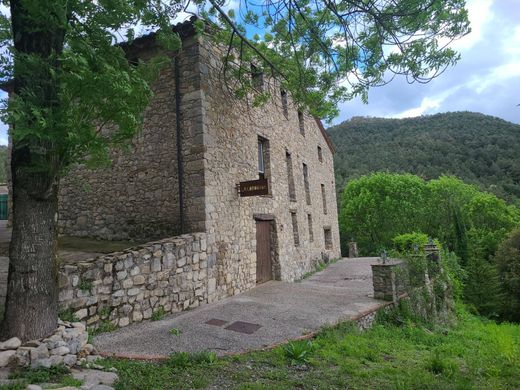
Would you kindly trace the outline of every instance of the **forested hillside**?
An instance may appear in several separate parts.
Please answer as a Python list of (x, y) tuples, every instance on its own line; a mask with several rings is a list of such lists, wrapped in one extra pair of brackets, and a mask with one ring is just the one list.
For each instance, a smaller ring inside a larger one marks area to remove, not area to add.
[(400, 119), (366, 118), (357, 117), (327, 129), (337, 149), (335, 157), (335, 171), (338, 191), (342, 189), (348, 180), (376, 171), (407, 172), (415, 174), (427, 179), (436, 178), (443, 174), (454, 175), (467, 182), (476, 184), (482, 189), (493, 193), (510, 202), (520, 202), (520, 126), (495, 117), (469, 112), (454, 112), (414, 118)]

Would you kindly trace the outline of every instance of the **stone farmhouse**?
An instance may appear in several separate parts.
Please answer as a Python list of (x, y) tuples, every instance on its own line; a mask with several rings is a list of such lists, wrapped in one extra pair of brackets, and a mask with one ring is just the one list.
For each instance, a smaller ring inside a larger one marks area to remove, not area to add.
[[(172, 56), (171, 65), (162, 71), (153, 88), (154, 98), (145, 112), (142, 132), (135, 137), (130, 151), (113, 151), (113, 165), (108, 168), (89, 170), (80, 166), (74, 168), (60, 183), (59, 233), (63, 235), (111, 240), (133, 239), (143, 241), (161, 240), (93, 261), (90, 265), (66, 266), (60, 281), (62, 306), (73, 308), (81, 319), (93, 325), (103, 319), (99, 313), (107, 306), (113, 308), (109, 319), (120, 326), (147, 318), (160, 306), (171, 312), (213, 301), (254, 288), (256, 284), (272, 280), (292, 281), (315, 269), (317, 262), (340, 257), (340, 250), (333, 160), (334, 148), (319, 120), (298, 110), (287, 93), (272, 80), (251, 69), (257, 88), (270, 88), (272, 100), (257, 108), (246, 99), (235, 99), (222, 82), (222, 49), (203, 37), (196, 35), (192, 23), (186, 22), (176, 27), (183, 40), (182, 51)], [(149, 58), (159, 51), (152, 34), (135, 40), (127, 50), (129, 58)], [(78, 289), (78, 280), (93, 280), (89, 293)]]

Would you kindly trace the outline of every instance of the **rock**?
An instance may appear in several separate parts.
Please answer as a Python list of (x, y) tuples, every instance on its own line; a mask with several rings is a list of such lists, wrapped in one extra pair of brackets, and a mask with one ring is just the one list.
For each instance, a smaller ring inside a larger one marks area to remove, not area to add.
[(94, 346), (91, 344), (86, 344), (82, 349), (82, 351), (84, 351), (86, 355), (90, 355), (94, 350)]
[(56, 366), (62, 364), (64, 360), (64, 357), (60, 355), (53, 355), (49, 357), (50, 362), (51, 366)]
[(74, 322), (73, 324), (72, 322), (72, 327), (78, 329), (82, 331), (85, 331), (86, 329), (85, 325), (83, 323), (79, 322)]
[(89, 389), (91, 390), (114, 390), (114, 388), (106, 385), (100, 384), (98, 385), (94, 385), (94, 386)]
[(98, 355), (90, 355), (86, 357), (88, 363), (93, 363), (97, 361), (98, 360), (102, 359), (102, 357)]
[(42, 367), (49, 368), (52, 366), (52, 362), (50, 358), (41, 358), (43, 359), (38, 359), (34, 361), (32, 359), (31, 362), (31, 367), (34, 368)]
[(75, 365), (77, 361), (77, 359), (76, 355), (72, 354), (68, 354), (70, 355), (66, 355), (63, 359), (63, 362), (66, 366), (71, 367)]
[(43, 388), (38, 385), (33, 384), (29, 384), (26, 388), (26, 390), (43, 390), (41, 389)]
[(23, 345), (26, 347), (37, 347), (41, 345), (41, 342), (38, 340), (32, 340), (27, 342)]
[(43, 359), (50, 357), (49, 356), (49, 352), (46, 344), (41, 344), (39, 347), (33, 348), (30, 351), (31, 366), (35, 366), (37, 361)]
[(1, 343), (0, 344), (0, 350), (12, 350), (16, 349), (21, 346), (21, 341), (17, 337), (13, 337)]
[(14, 350), (8, 350), (0, 352), (0, 367), (4, 367), (8, 365), (9, 364), (11, 359), (16, 353), (16, 351)]
[(70, 353), (70, 349), (68, 347), (64, 346), (60, 346), (60, 347), (53, 349), (50, 352), (51, 355), (56, 355), (60, 356), (65, 355)]

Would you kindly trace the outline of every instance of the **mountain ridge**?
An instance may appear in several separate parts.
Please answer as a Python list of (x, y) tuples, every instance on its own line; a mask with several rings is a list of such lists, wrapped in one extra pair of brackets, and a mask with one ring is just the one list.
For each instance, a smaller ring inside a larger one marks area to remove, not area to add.
[(509, 202), (520, 202), (520, 125), (509, 122), (500, 118), (474, 112), (464, 111), (443, 113), (405, 119), (369, 117), (356, 117), (326, 129), (336, 147), (335, 164), (336, 183), (339, 193), (348, 180), (370, 173), (384, 171), (416, 174), (426, 179), (432, 179), (444, 175), (454, 175), (465, 181), (475, 184), (482, 189), (493, 193)]

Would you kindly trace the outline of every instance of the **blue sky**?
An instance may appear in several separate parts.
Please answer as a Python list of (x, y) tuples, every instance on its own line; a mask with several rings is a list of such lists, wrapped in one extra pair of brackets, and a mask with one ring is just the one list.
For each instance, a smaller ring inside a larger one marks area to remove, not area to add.
[[(520, 0), (467, 0), (472, 32), (462, 39), (454, 43), (453, 47), (461, 53), (462, 57), (458, 64), (427, 84), (408, 84), (404, 78), (397, 78), (389, 85), (372, 89), (369, 93), (369, 104), (364, 104), (358, 99), (340, 104), (340, 114), (332, 123), (338, 123), (356, 116), (366, 116), (399, 118), (419, 116), (451, 111), (473, 111), (495, 116), (520, 124), (520, 80)], [(0, 144), (7, 144), (6, 126), (0, 122)], [(236, 8), (239, 4), (238, 0), (232, 0), (225, 8)], [(6, 95), (0, 94), (2, 98)]]

